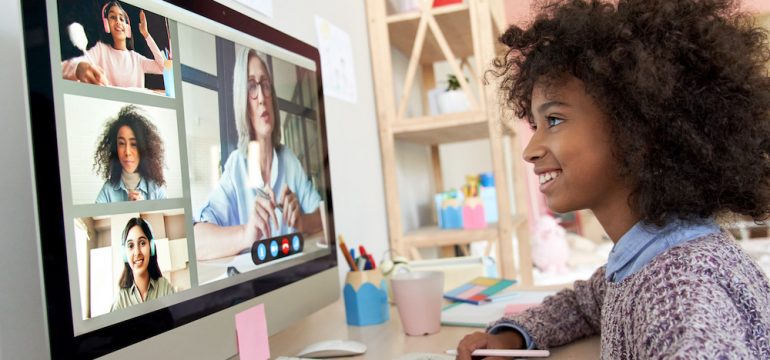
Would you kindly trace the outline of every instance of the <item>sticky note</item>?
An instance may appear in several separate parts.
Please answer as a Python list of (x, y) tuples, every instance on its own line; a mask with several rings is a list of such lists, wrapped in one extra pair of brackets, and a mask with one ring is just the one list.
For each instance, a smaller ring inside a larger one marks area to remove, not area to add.
[(259, 304), (245, 311), (235, 314), (237, 341), (240, 360), (268, 360), (270, 356), (267, 325), (265, 317), (264, 304)]

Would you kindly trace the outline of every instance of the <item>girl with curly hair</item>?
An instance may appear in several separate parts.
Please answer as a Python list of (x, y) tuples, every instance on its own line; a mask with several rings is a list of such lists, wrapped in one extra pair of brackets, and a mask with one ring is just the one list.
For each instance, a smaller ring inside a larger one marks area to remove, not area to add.
[(548, 3), (528, 28), (511, 27), (500, 38), (509, 50), (495, 62), (493, 73), (501, 79), (502, 96), (518, 117), (528, 120), (534, 133), (522, 156), (533, 165), (549, 207), (558, 213), (590, 208), (615, 244), (607, 263), (589, 278), (546, 299), (540, 306), (514, 316), (506, 316), (482, 331), (466, 336), (458, 345), (458, 359), (470, 359), (473, 350), (485, 348), (548, 348), (600, 333), (602, 357), (607, 359), (710, 358), (770, 359), (770, 287), (767, 276), (719, 224), (738, 214), (765, 221), (770, 213), (770, 79), (768, 75), (769, 46), (767, 33), (732, 0), (566, 0)]
[(162, 199), (166, 198), (163, 170), (164, 162), (164, 146), (157, 129), (141, 111), (135, 105), (128, 105), (121, 109), (116, 119), (107, 122), (97, 148), (94, 158), (94, 167), (98, 174), (106, 180), (96, 199), (96, 203)]

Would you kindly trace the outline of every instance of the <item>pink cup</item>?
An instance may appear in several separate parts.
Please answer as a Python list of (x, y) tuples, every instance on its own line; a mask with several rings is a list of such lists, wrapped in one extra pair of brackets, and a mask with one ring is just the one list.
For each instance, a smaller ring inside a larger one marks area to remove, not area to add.
[(444, 282), (444, 273), (434, 271), (420, 271), (394, 275), (391, 279), (393, 295), (405, 333), (413, 336), (428, 335), (440, 331), (440, 323), (442, 299)]

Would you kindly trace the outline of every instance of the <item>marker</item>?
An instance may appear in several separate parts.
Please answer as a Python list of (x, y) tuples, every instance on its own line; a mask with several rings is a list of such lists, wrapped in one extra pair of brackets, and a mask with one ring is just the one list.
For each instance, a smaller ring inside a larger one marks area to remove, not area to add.
[[(546, 357), (550, 356), (550, 352), (547, 350), (521, 350), (499, 349), (477, 349), (472, 352), (471, 356), (486, 356), (509, 357)], [(453, 349), (454, 350), (447, 350), (445, 354), (452, 356), (457, 356), (457, 351)]]
[(363, 257), (358, 257), (357, 260), (357, 267), (363, 271), (364, 270), (368, 270), (367, 267), (367, 260)]
[(358, 271), (358, 268), (350, 255), (350, 253), (346, 245), (345, 244), (343, 236), (341, 234), (338, 236), (339, 240), (339, 246), (348, 264), (352, 271)]
[(511, 299), (520, 296), (520, 293), (516, 292), (509, 292), (507, 293), (500, 294), (493, 296), (491, 296), (484, 300), (481, 301), (484, 303), (492, 303), (499, 302)]

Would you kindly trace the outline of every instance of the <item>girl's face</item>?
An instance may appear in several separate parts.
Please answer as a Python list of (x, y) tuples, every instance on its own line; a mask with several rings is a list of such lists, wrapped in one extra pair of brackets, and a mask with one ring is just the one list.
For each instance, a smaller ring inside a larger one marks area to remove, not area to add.
[(539, 179), (539, 189), (546, 197), (548, 206), (554, 211), (561, 213), (583, 209), (590, 209), (597, 213), (609, 214), (624, 207), (627, 208), (630, 189), (616, 174), (616, 162), (612, 154), (608, 118), (593, 100), (586, 92), (582, 81), (570, 76), (562, 83), (547, 88), (540, 82), (536, 84), (533, 90), (531, 106), (535, 131), (523, 154), (525, 160), (534, 164), (534, 170)]
[(129, 173), (135, 173), (138, 167), (140, 160), (140, 156), (135, 135), (132, 129), (128, 126), (124, 125), (118, 130), (117, 139), (117, 147), (118, 157), (121, 165), (124, 170)]
[(126, 255), (128, 259), (129, 265), (135, 278), (142, 276), (149, 276), (148, 269), (151, 254), (150, 241), (140, 226), (136, 225), (130, 229), (127, 235), (125, 246)]
[(271, 138), (274, 125), (274, 110), (272, 104), (271, 81), (267, 69), (260, 59), (255, 55), (250, 55), (247, 66), (248, 73), (247, 82), (247, 107), (248, 117), (257, 140)]
[(110, 31), (112, 37), (114, 42), (124, 41), (127, 37), (127, 33), (128, 29), (127, 24), (127, 18), (124, 11), (119, 7), (117, 5), (113, 5), (109, 10), (107, 16), (108, 24)]

